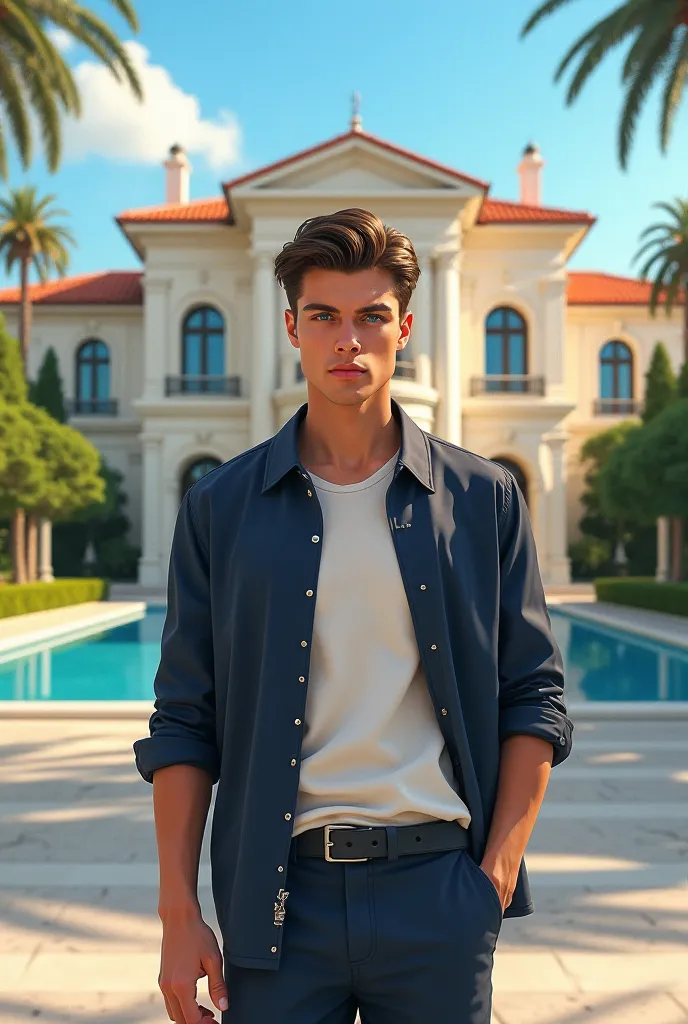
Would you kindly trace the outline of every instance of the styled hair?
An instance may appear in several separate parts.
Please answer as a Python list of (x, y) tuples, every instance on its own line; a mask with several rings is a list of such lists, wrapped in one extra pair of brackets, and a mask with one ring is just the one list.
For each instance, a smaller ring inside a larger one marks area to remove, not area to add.
[(416, 254), (409, 238), (396, 229), (386, 226), (380, 218), (371, 212), (357, 208), (349, 208), (332, 214), (313, 217), (303, 222), (298, 229), (293, 240), (286, 243), (275, 260), (275, 276), (285, 290), (290, 307), (296, 317), (304, 274), (314, 268), (351, 272), (375, 268), (387, 271), (394, 280), (394, 293), (399, 303), (401, 318), (405, 315), (420, 273)]

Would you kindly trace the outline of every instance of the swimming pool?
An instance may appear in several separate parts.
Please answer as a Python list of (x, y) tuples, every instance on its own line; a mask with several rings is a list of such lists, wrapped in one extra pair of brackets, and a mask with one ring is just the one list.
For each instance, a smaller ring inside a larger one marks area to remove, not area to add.
[[(152, 683), (158, 663), (164, 608), (149, 608), (141, 619), (75, 642), (49, 647), (0, 663), (0, 701), (153, 701)], [(567, 702), (665, 702), (688, 701), (688, 650), (642, 638), (623, 631), (597, 626), (552, 608), (551, 615), (553, 628), (564, 657), (567, 685)]]

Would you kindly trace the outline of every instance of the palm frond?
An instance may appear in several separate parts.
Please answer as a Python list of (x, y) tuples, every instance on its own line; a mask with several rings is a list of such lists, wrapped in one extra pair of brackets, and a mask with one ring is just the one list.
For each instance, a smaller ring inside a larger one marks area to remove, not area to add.
[(2, 119), (0, 119), (0, 176), (4, 179), (6, 179), (8, 170), (7, 165), (7, 154), (5, 136), (5, 131), (3, 127)]
[(133, 5), (129, 0), (111, 0), (112, 4), (125, 19), (130, 28), (135, 32), (139, 31), (140, 26), (138, 17)]
[(649, 21), (645, 11), (644, 17), (639, 24), (640, 29), (635, 40), (628, 53), (622, 69), (622, 82), (625, 83), (632, 79), (646, 58), (648, 53), (655, 43), (658, 37), (667, 32), (671, 33), (673, 25), (671, 18), (667, 16), (663, 17), (658, 16)]
[(546, 0), (535, 11), (521, 29), (521, 36), (522, 38), (530, 32), (537, 25), (547, 17), (551, 15), (572, 1), (573, 0)]
[(649, 303), (650, 314), (655, 317), (662, 290), (666, 287), (665, 283), (665, 279), (671, 264), (671, 260), (665, 260), (660, 269), (655, 276), (653, 282)]
[(18, 150), (21, 161), (24, 168), (28, 167), (31, 158), (32, 144), (31, 130), (24, 96), (11, 62), (7, 60), (4, 52), (0, 47), (0, 99), (4, 108), (7, 121)]
[(618, 144), (619, 159), (622, 169), (627, 169), (628, 157), (635, 133), (638, 116), (654, 82), (666, 65), (668, 58), (668, 50), (671, 40), (671, 31), (657, 39), (653, 48), (648, 52), (642, 65), (638, 67), (633, 80), (629, 82), (619, 127)]
[(51, 86), (51, 82), (45, 75), (30, 59), (21, 68), (25, 84), (33, 109), (37, 116), (38, 120), (47, 163), (53, 173), (57, 168), (61, 157), (62, 143), (61, 121)]
[(660, 144), (662, 152), (666, 151), (680, 103), (686, 84), (688, 73), (688, 31), (684, 31), (683, 38), (678, 37), (675, 50), (673, 65), (669, 73), (665, 86), (662, 103), (662, 112), (660, 124)]
[(682, 277), (681, 271), (677, 269), (677, 272), (673, 274), (671, 281), (666, 293), (665, 302), (665, 308), (668, 316), (670, 315), (673, 309), (681, 287)]
[(604, 58), (615, 48), (622, 43), (628, 32), (639, 26), (638, 15), (623, 9), (601, 22), (595, 37), (590, 41), (587, 51), (581, 60), (577, 70), (569, 86), (566, 97), (567, 104), (572, 104), (578, 96), (585, 84)]
[(617, 12), (613, 12), (601, 21), (596, 23), (587, 31), (574, 42), (562, 59), (555, 72), (554, 77), (555, 82), (559, 81), (575, 57), (602, 32), (606, 31), (607, 27), (615, 22)]

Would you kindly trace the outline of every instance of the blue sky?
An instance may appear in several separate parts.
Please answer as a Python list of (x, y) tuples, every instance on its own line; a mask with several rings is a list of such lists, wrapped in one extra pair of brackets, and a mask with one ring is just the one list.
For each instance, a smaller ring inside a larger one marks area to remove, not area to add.
[[(219, 194), (219, 182), (329, 138), (347, 128), (352, 90), (361, 92), (364, 129), (383, 138), (491, 182), (494, 198), (518, 198), (517, 164), (524, 146), (532, 138), (544, 155), (543, 203), (594, 212), (600, 220), (572, 260), (571, 267), (633, 275), (632, 259), (641, 230), (658, 216), (651, 203), (688, 192), (688, 110), (681, 110), (668, 156), (661, 157), (657, 140), (658, 95), (652, 95), (643, 114), (627, 174), (620, 171), (616, 155), (616, 127), (621, 98), (618, 58), (603, 64), (572, 109), (564, 105), (564, 87), (553, 85), (553, 71), (566, 47), (594, 21), (619, 4), (619, 0), (577, 0), (521, 42), (518, 33), (536, 0), (437, 0), (432, 4), (347, 0), (346, 4), (324, 4), (321, 0), (263, 1), (251, 4), (205, 0), (193, 6), (178, 0), (137, 0), (142, 27), (136, 42), (149, 97), (145, 108), (129, 113), (126, 98), (81, 49), (66, 51), (87, 96), (83, 121), (68, 127), (63, 166), (52, 176), (39, 158), (26, 174), (13, 161), (8, 185), (35, 184), (41, 192), (55, 192), (79, 244), (73, 255), (71, 271), (137, 268), (140, 263), (112, 219), (119, 211), (164, 200), (163, 161), (167, 146), (178, 140), (187, 146), (193, 165), (192, 198)], [(127, 39), (130, 35), (106, 0), (89, 0)]]

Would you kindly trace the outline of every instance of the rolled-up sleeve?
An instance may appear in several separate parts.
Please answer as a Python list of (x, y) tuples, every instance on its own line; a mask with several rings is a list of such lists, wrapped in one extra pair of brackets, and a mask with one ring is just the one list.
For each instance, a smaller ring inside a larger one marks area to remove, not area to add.
[(500, 604), (499, 627), (500, 741), (517, 734), (531, 735), (549, 741), (554, 747), (553, 766), (563, 761), (571, 751), (573, 726), (567, 715), (563, 697), (564, 681), (562, 657), (552, 631), (537, 559), (537, 553), (525, 499), (510, 474), (505, 470), (505, 486), (500, 524)]
[(149, 722), (150, 736), (136, 741), (134, 747), (137, 768), (145, 781), (152, 782), (156, 769), (176, 764), (194, 765), (207, 771), (215, 783), (218, 779), (220, 761), (216, 738), (214, 670), (208, 560), (207, 549), (200, 538), (192, 503), (193, 488), (183, 499), (177, 518), (171, 552), (168, 582), (168, 607), (162, 635), (161, 658), (154, 682), (155, 695), (154, 710)]

